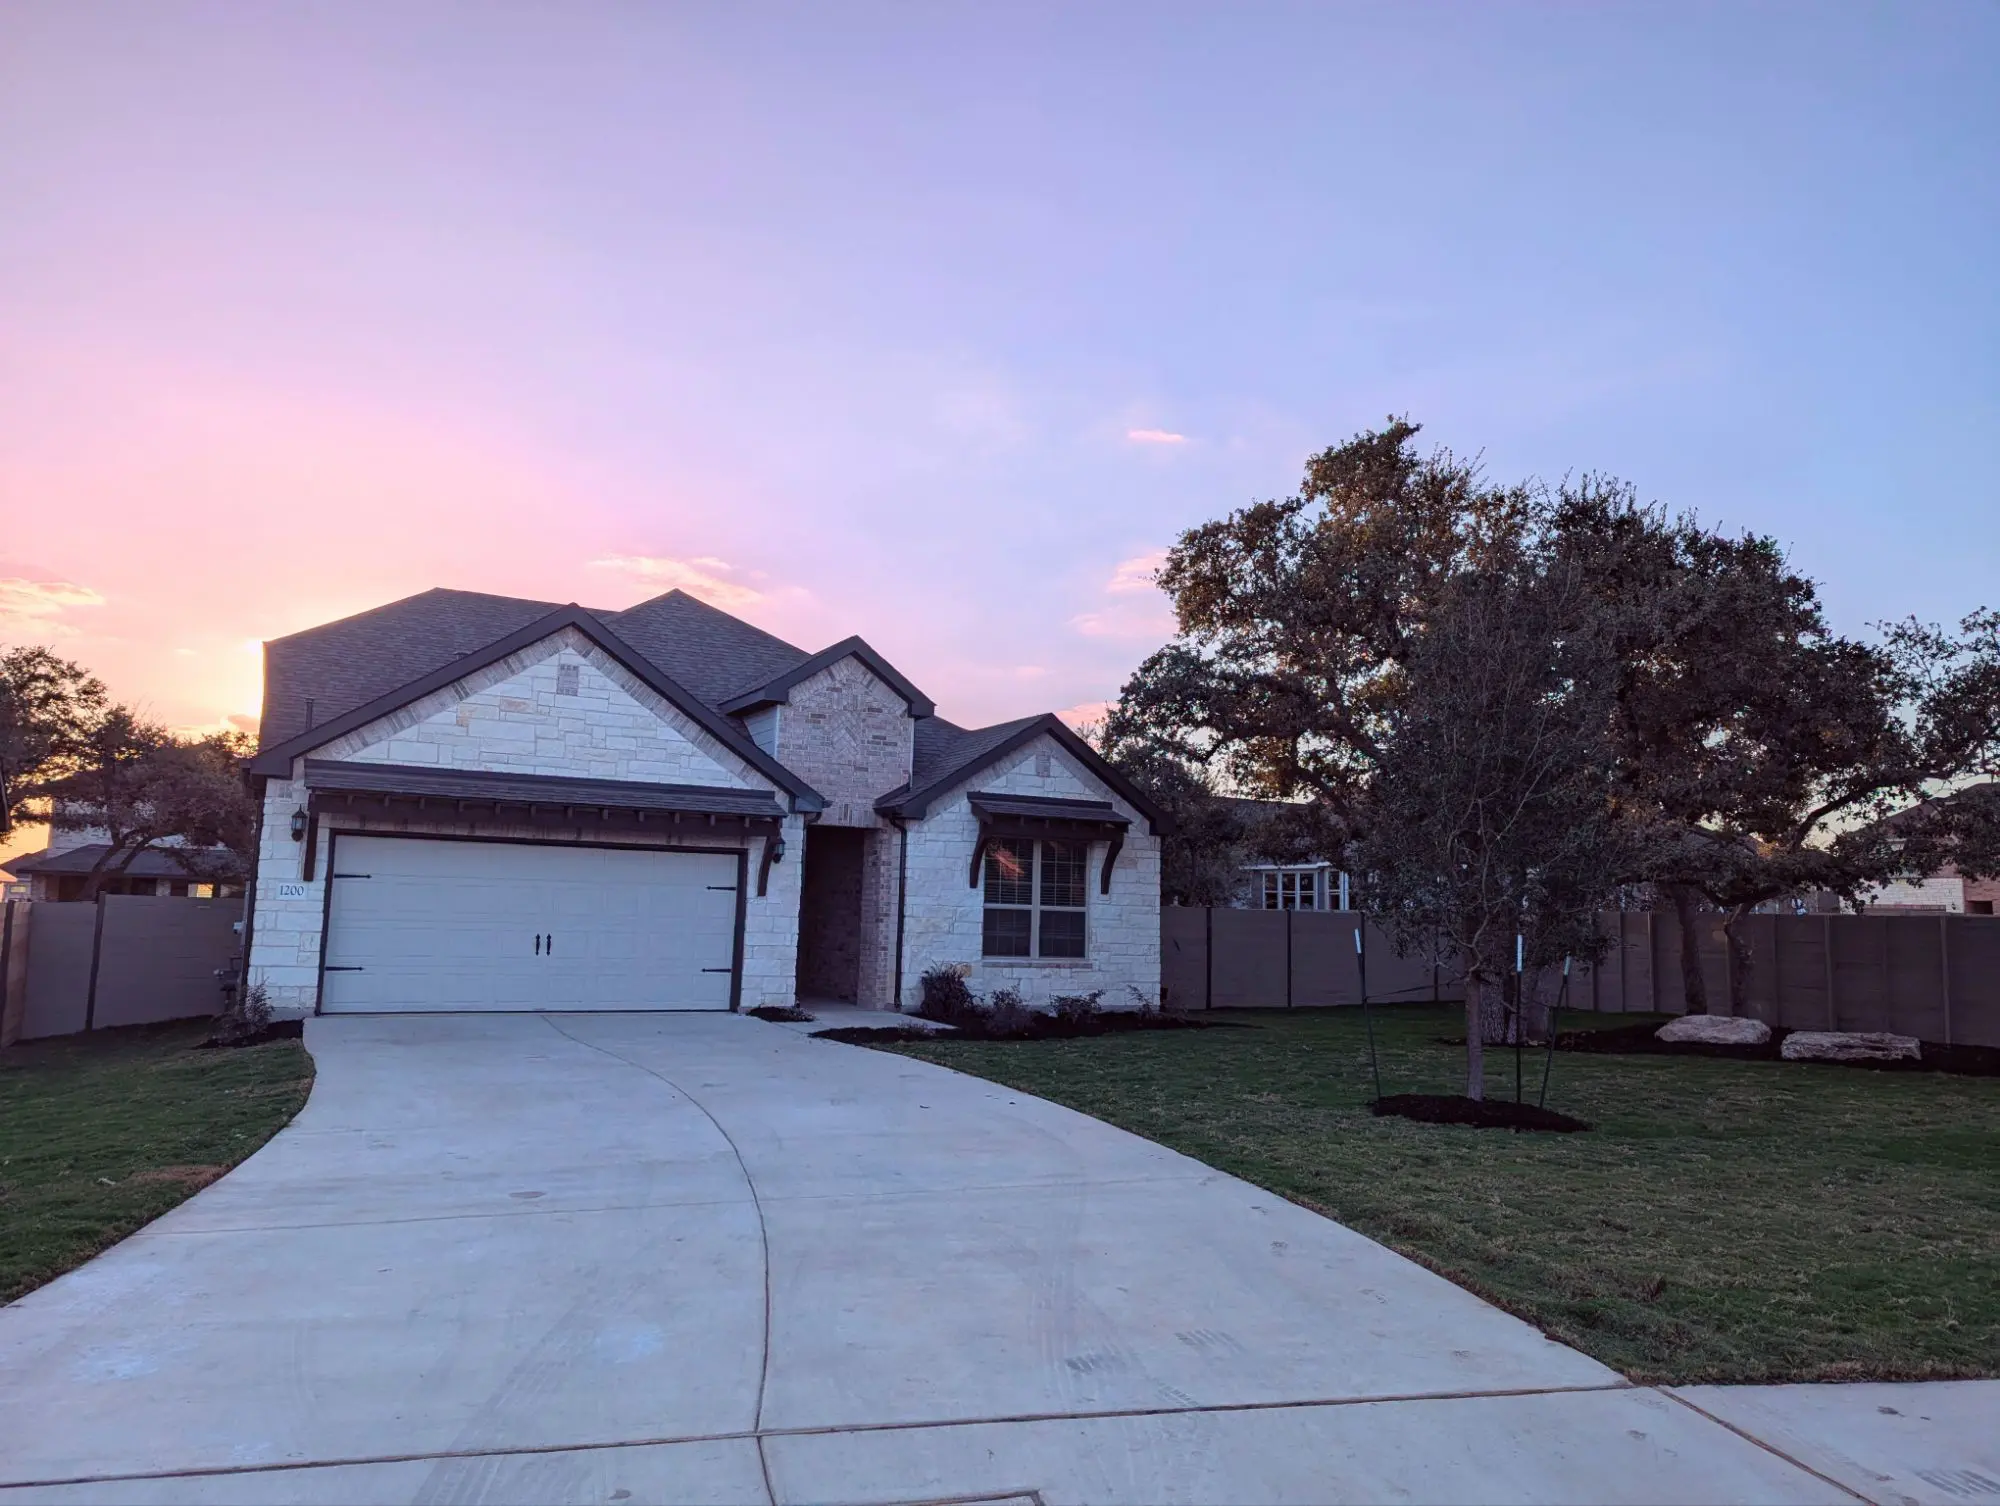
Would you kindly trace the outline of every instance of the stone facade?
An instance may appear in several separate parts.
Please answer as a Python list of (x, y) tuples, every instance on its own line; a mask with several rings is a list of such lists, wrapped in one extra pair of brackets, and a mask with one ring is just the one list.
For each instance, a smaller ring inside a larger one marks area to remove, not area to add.
[[(580, 635), (568, 629), (314, 751), (314, 757), (571, 777), (767, 789), (769, 781)], [(292, 813), (306, 804), (301, 767), (291, 779), (270, 779), (265, 792), (252, 926), (251, 981), (264, 983), (275, 1009), (286, 1015), (310, 1014), (317, 1000), (327, 865), (322, 859), (311, 882), (302, 875), (305, 844), (290, 837)], [(742, 1004), (746, 1008), (791, 1002), (795, 986), (803, 820), (794, 814), (782, 826), (788, 857), (770, 868), (766, 895), (746, 895)], [(321, 856), (335, 830), (400, 831), (548, 840), (551, 830), (486, 821), (408, 820), (340, 813), (321, 817)], [(578, 827), (577, 839), (651, 845), (644, 833), (606, 833)], [(676, 837), (677, 845), (739, 848), (741, 838)], [(752, 882), (761, 862), (761, 838), (748, 843)]]
[[(1041, 738), (932, 802), (927, 816), (900, 829), (877, 814), (874, 801), (910, 780), (915, 725), (902, 698), (854, 657), (839, 661), (793, 688), (785, 704), (757, 710), (743, 720), (754, 741), (806, 780), (829, 803), (818, 824), (852, 831), (860, 849), (839, 908), (858, 917), (851, 953), (855, 995), (864, 1006), (914, 1008), (923, 970), (939, 963), (967, 965), (978, 992), (1013, 985), (1033, 1004), (1057, 994), (1104, 989), (1108, 1006), (1159, 997), (1159, 845), (1140, 812), (1128, 806), (1053, 737)], [(568, 628), (312, 751), (315, 758), (593, 779), (771, 789), (766, 775), (632, 675), (580, 631)], [(966, 881), (979, 827), (965, 797), (972, 790), (1111, 801), (1133, 822), (1106, 896), (1098, 891), (1105, 843), (1092, 846), (1087, 894), (1087, 956), (1079, 960), (982, 958), (983, 892)], [(252, 923), (250, 970), (282, 1015), (308, 1014), (317, 1004), (330, 839), (335, 831), (390, 831), (548, 840), (553, 831), (456, 816), (329, 813), (321, 816), (318, 872), (303, 877), (304, 843), (291, 837), (292, 813), (306, 803), (302, 760), (267, 781)], [(767, 894), (754, 895), (762, 839), (749, 840), (742, 1007), (791, 1003), (797, 994), (807, 838), (805, 818), (793, 813), (782, 824), (786, 856), (769, 869)], [(575, 839), (653, 845), (646, 835), (577, 827)], [(743, 838), (676, 838), (676, 844), (741, 848)]]
[[(1134, 988), (1149, 1001), (1158, 1001), (1160, 846), (1141, 813), (1106, 788), (1051, 737), (1043, 737), (931, 804), (925, 819), (910, 825), (901, 1008), (914, 1009), (920, 998), (920, 975), (934, 965), (966, 965), (975, 993), (1005, 986), (1017, 988), (1029, 1004), (1045, 1004), (1052, 995), (1104, 989), (1106, 1007), (1131, 1006)], [(1109, 800), (1133, 824), (1113, 870), (1110, 895), (1101, 894), (1098, 881), (1107, 844), (1092, 843), (1087, 888), (1087, 957), (1078, 960), (982, 958), (984, 889), (968, 885), (969, 864), (978, 839), (978, 823), (966, 796), (973, 790), (1067, 799)]]
[(646, 782), (766, 788), (769, 781), (744, 767), (736, 756), (574, 629), (566, 629), (315, 751), (319, 758)]

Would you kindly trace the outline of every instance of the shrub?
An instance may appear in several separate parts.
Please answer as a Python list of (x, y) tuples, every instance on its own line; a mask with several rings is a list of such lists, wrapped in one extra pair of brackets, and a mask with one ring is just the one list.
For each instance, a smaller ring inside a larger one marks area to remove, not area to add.
[(263, 1037), (271, 1028), (271, 1007), (266, 987), (261, 981), (252, 985), (217, 1018), (208, 1039), (213, 1044), (228, 1046), (251, 1043)]
[(1036, 1013), (1026, 1004), (1018, 990), (1009, 987), (996, 990), (989, 996), (986, 1026), (994, 1036), (1013, 1036), (1028, 1033)]
[(925, 971), (921, 977), (921, 999), (917, 1013), (924, 1018), (948, 1024), (956, 1024), (964, 1020), (980, 1017), (983, 1012), (967, 984), (964, 973), (956, 965), (940, 964)]
[(1050, 1002), (1057, 1018), (1068, 1025), (1083, 1025), (1091, 1021), (1100, 1013), (1103, 990), (1099, 989), (1086, 994), (1068, 995), (1057, 995)]
[(815, 1022), (817, 1017), (805, 1010), (794, 1006), (760, 1006), (746, 1011), (750, 1016), (763, 1020), (777, 1022)]

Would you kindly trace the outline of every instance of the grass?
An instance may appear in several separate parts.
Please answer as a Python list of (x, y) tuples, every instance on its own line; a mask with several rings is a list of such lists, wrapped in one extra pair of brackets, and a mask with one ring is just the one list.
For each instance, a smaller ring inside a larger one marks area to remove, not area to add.
[[(2000, 1079), (1877, 1073), (1831, 1066), (1659, 1056), (1557, 1054), (1548, 1104), (1597, 1125), (1586, 1134), (1526, 1134), (1373, 1118), (1367, 1042), (1358, 1010), (1235, 1013), (1254, 1029), (1148, 1033), (1030, 1044), (937, 1041), (887, 1047), (1062, 1103), (1191, 1155), (1360, 1230), (1642, 1382), (1750, 1382), (1968, 1377), (2000, 1374)], [(1464, 1051), (1436, 1039), (1463, 1030), (1456, 1009), (1401, 1007), (1374, 1011), (1384, 1092), (1462, 1092)], [(1513, 1094), (1512, 1053), (1488, 1054), (1488, 1094)], [(1563, 1027), (1631, 1023), (1633, 1017), (1576, 1016)], [(1540, 1062), (1529, 1054), (1525, 1080), (1532, 1101)]]
[(207, 1020), (118, 1029), (19, 1044), (0, 1054), (0, 1302), (11, 1301), (92, 1257), (179, 1203), (250, 1154), (293, 1117), (306, 1100), (314, 1070), (297, 1038), (227, 1050), (193, 1050), (210, 1028)]

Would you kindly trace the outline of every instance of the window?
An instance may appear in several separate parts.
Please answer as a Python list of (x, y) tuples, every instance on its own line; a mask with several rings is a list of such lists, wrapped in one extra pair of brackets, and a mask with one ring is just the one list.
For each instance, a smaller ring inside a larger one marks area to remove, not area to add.
[(1084, 958), (1087, 954), (1086, 895), (1089, 843), (1002, 838), (989, 844), (984, 862), (984, 895), (983, 954), (990, 957)]
[(1318, 870), (1268, 870), (1263, 873), (1263, 908), (1287, 910), (1316, 910), (1322, 908), (1320, 889), (1321, 875)]

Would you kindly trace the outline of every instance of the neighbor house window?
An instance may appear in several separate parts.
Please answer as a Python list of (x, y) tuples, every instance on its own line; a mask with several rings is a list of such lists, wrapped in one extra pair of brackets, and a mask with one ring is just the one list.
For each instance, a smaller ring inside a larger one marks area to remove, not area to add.
[(1321, 890), (1322, 876), (1320, 870), (1266, 870), (1262, 875), (1263, 889), (1262, 908), (1282, 910), (1317, 910), (1324, 907)]
[(1086, 954), (1085, 890), (1089, 848), (1088, 843), (1004, 838), (988, 845), (984, 868), (983, 954), (992, 957), (1083, 958)]

